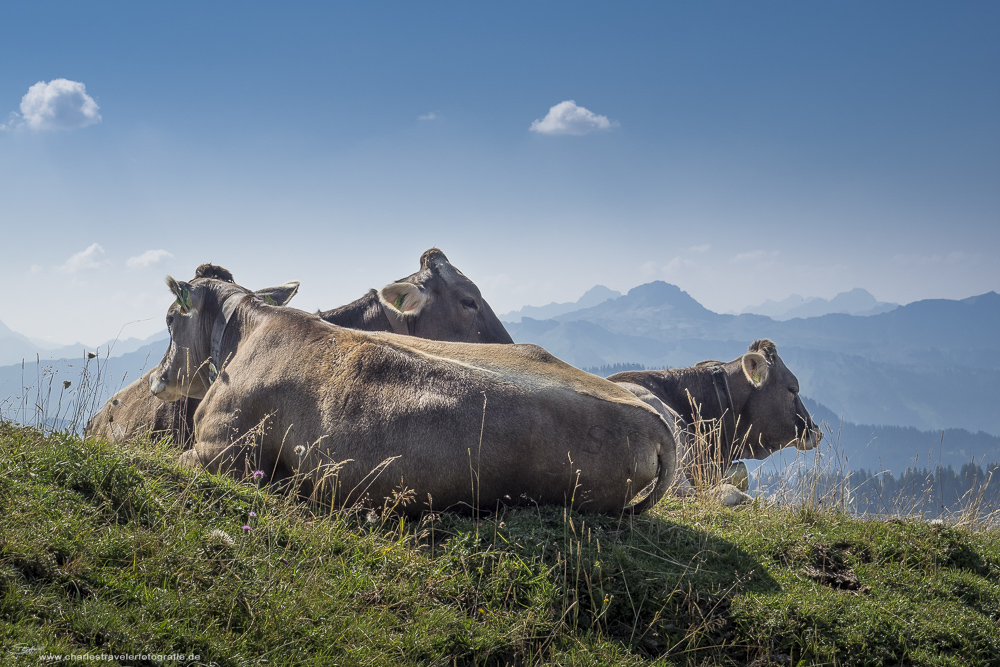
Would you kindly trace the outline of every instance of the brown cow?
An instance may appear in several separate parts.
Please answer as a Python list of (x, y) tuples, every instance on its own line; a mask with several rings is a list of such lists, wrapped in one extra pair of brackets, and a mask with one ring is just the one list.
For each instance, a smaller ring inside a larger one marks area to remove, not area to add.
[[(488, 343), (513, 343), (512, 339), (481, 294), (477, 286), (449, 262), (441, 249), (431, 248), (421, 255), (419, 271), (362, 297), (347, 305), (318, 313), (322, 319), (341, 326), (371, 331), (389, 331), (437, 340)], [(88, 437), (103, 437), (113, 442), (122, 442), (140, 435), (171, 436), (175, 442), (185, 447), (190, 445), (193, 432), (193, 416), (199, 400), (188, 398), (171, 404), (158, 400), (148, 392), (150, 372), (117, 393), (88, 422), (83, 434)], [(224, 275), (213, 276), (232, 282), (232, 274)], [(200, 267), (197, 277), (209, 277)]]
[[(151, 379), (150, 390), (165, 401), (188, 396), (204, 398), (195, 415), (195, 447), (182, 455), (182, 463), (241, 476), (253, 471), (265, 481), (282, 482), (297, 472), (308, 479), (312, 497), (341, 505), (384, 505), (403, 488), (412, 490), (416, 503), (402, 510), (413, 515), (427, 509), (469, 509), (533, 503), (565, 504), (589, 512), (643, 511), (657, 501), (671, 480), (676, 450), (672, 432), (660, 413), (619, 386), (565, 364), (534, 345), (453, 343), (342, 328), (295, 309), (271, 307), (236, 285), (207, 277), (182, 284), (167, 278), (176, 299), (167, 316), (172, 343)], [(653, 486), (646, 498), (630, 505), (639, 490)]]
[(778, 356), (774, 342), (765, 339), (753, 342), (747, 354), (731, 362), (705, 361), (690, 368), (655, 371), (631, 371), (614, 374), (607, 379), (614, 382), (635, 384), (647, 388), (668, 407), (680, 416), (682, 463), (689, 481), (696, 485), (719, 480), (719, 472), (728, 471), (735, 459), (763, 459), (779, 449), (790, 446), (805, 450), (815, 448), (821, 439), (821, 434), (799, 397), (798, 380)]
[[(141, 436), (156, 437), (172, 436), (174, 442), (185, 446), (189, 445), (193, 434), (193, 417), (199, 401), (189, 398), (168, 402), (160, 401), (149, 392), (149, 382), (153, 371), (151, 370), (134, 382), (114, 394), (97, 413), (89, 419), (84, 429), (84, 437), (102, 437), (113, 443), (121, 443)], [(255, 292), (259, 297), (272, 299), (277, 305), (285, 305), (297, 293), (298, 282), (276, 287), (266, 288)], [(202, 264), (196, 271), (196, 277), (210, 277), (233, 283), (233, 276), (228, 270), (211, 264)]]

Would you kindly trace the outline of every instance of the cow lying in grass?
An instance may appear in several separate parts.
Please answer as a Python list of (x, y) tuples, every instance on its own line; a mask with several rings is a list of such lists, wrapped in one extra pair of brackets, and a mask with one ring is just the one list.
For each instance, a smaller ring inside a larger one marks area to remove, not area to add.
[[(402, 510), (413, 515), (427, 509), (483, 509), (531, 503), (564, 504), (588, 512), (644, 511), (658, 500), (672, 480), (676, 446), (670, 427), (657, 410), (617, 385), (564, 364), (536, 346), (439, 342), (387, 333), (373, 333), (338, 327), (298, 310), (271, 306), (236, 284), (200, 276), (189, 283), (167, 279), (176, 300), (166, 315), (172, 341), (165, 357), (150, 378), (150, 392), (167, 402), (187, 396), (203, 399), (195, 415), (195, 447), (182, 455), (182, 463), (240, 476), (252, 473), (270, 483), (295, 482), (314, 499), (340, 506), (381, 505), (407, 494), (416, 501)], [(632, 505), (637, 493), (649, 485), (652, 492)]]
[[(750, 344), (749, 352), (730, 362), (706, 361), (689, 368), (654, 371), (628, 371), (609, 376), (610, 381), (638, 385), (648, 389), (679, 417), (679, 466), (690, 485), (697, 487), (711, 486), (722, 481), (737, 459), (763, 459), (779, 449), (790, 446), (806, 451), (816, 447), (821, 439), (821, 433), (800, 399), (798, 380), (779, 357), (774, 343), (765, 339)], [(745, 466), (741, 467), (745, 479)]]
[[(512, 339), (481, 294), (477, 286), (449, 262), (441, 250), (432, 247), (421, 255), (419, 271), (377, 290), (373, 290), (350, 304), (318, 313), (322, 319), (337, 325), (371, 331), (390, 331), (438, 340), (490, 343), (513, 343)], [(86, 437), (103, 437), (112, 442), (123, 442), (142, 435), (158, 437), (170, 436), (184, 448), (190, 446), (193, 433), (193, 419), (199, 400), (187, 398), (171, 402), (158, 401), (148, 390), (151, 371), (117, 393), (88, 422), (84, 430)], [(231, 272), (206, 263), (197, 270), (196, 277), (210, 277), (233, 282)]]

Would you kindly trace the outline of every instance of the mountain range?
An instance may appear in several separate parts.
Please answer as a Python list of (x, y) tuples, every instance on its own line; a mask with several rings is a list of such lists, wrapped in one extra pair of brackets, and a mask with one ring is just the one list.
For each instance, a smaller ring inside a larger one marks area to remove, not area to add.
[(761, 305), (744, 308), (741, 312), (768, 316), (776, 320), (786, 320), (796, 318), (816, 317), (828, 314), (845, 314), (863, 316), (873, 315), (890, 311), (897, 308), (899, 304), (878, 301), (872, 294), (861, 288), (856, 288), (839, 294), (829, 300), (818, 297), (803, 297), (799, 295), (792, 295), (781, 301), (765, 300)]
[(608, 288), (602, 285), (598, 285), (585, 292), (581, 298), (574, 302), (551, 303), (544, 306), (533, 306), (527, 305), (518, 310), (499, 315), (499, 319), (504, 322), (520, 322), (523, 317), (529, 317), (535, 319), (547, 319), (584, 308), (597, 305), (605, 301), (622, 296), (620, 292)]
[(729, 315), (712, 312), (674, 285), (658, 281), (636, 287), (623, 296), (544, 320), (523, 317), (521, 322), (507, 324), (514, 341), (536, 343), (567, 362), (582, 368), (618, 363), (638, 363), (650, 368), (685, 367), (705, 359), (731, 360), (742, 354), (755, 339), (768, 338), (775, 342), (784, 361), (798, 375), (803, 395), (813, 398), (850, 422), (911, 427), (926, 430), (960, 428), (1000, 435), (1000, 410), (996, 409), (1000, 377), (1000, 295), (993, 292), (961, 300), (923, 300), (870, 316), (835, 314), (781, 321), (754, 314)]
[(134, 351), (150, 343), (168, 339), (166, 329), (144, 339), (130, 338), (112, 340), (96, 347), (87, 346), (81, 343), (63, 346), (40, 343), (12, 330), (0, 321), (0, 366), (19, 364), (23, 361), (71, 359), (82, 358), (88, 351), (103, 357), (123, 354)]

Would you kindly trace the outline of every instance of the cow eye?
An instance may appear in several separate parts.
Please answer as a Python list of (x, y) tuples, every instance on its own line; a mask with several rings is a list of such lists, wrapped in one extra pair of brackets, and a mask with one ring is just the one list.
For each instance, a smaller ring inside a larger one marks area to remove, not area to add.
[(166, 316), (166, 324), (168, 328), (169, 329), (172, 325), (174, 318), (175, 317), (171, 314)]
[(474, 299), (469, 298), (465, 298), (461, 300), (461, 305), (465, 308), (472, 310), (478, 310), (478, 305)]

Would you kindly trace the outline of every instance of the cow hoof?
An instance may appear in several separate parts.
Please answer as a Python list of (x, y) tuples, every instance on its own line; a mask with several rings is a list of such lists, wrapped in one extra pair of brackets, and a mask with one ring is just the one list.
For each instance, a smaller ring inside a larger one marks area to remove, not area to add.
[(722, 481), (736, 487), (741, 491), (748, 491), (749, 487), (749, 475), (745, 462), (735, 460), (723, 476)]
[(733, 507), (750, 502), (754, 499), (732, 484), (724, 483), (713, 489), (711, 496), (720, 503), (723, 507)]

